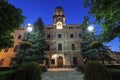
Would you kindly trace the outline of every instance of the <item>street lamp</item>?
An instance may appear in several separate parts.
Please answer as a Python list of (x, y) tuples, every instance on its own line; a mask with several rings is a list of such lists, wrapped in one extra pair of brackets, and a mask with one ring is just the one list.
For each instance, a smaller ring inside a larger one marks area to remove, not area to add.
[(33, 30), (32, 25), (33, 24), (28, 23), (27, 32), (28, 32), (27, 36), (27, 40), (28, 42), (29, 34), (32, 30)]
[(92, 35), (95, 41), (95, 37), (93, 31), (94, 33), (94, 28), (91, 24), (90, 26), (87, 27), (89, 28), (87, 28), (89, 32), (91, 32)]
[(87, 29), (89, 30), (87, 31), (93, 32), (94, 28), (92, 25), (90, 27), (89, 25)]

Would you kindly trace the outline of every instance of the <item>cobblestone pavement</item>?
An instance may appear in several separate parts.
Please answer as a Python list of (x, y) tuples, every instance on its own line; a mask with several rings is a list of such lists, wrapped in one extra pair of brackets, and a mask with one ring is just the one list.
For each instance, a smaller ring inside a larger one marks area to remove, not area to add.
[(80, 72), (78, 72), (74, 70), (75, 71), (71, 70), (67, 70), (69, 71), (63, 70), (59, 71), (61, 70), (55, 71), (57, 70), (53, 71), (55, 70), (51, 71), (52, 70), (49, 71), (42, 74), (42, 80), (83, 80), (83, 76), (85, 76)]

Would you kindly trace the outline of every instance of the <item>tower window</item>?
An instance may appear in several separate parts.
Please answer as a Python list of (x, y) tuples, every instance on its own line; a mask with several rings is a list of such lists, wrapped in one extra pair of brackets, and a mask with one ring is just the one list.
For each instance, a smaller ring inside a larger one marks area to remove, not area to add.
[(58, 38), (61, 38), (62, 36), (62, 34), (58, 34)]
[(75, 46), (76, 45), (72, 44), (71, 45), (72, 50), (75, 50)]
[(62, 50), (62, 44), (58, 44), (58, 50)]
[(69, 29), (73, 29), (73, 27), (69, 27)]
[(72, 34), (70, 34), (70, 38), (73, 38), (75, 36)]
[(47, 36), (47, 38), (50, 38), (51, 37), (49, 33)]
[(22, 35), (18, 35), (18, 39), (21, 39)]

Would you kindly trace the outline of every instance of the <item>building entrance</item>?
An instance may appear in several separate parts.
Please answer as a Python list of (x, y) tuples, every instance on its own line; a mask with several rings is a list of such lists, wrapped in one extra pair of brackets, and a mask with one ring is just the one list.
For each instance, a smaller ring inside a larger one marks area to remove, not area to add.
[(64, 67), (63, 66), (63, 59), (60, 55), (60, 58), (59, 56), (57, 60), (58, 66), (57, 64), (58, 68)]

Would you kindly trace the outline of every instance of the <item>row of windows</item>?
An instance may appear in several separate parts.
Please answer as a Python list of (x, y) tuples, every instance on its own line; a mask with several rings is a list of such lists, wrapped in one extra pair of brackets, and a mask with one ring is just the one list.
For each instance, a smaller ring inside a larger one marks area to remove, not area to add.
[[(62, 34), (57, 34), (57, 38), (62, 38)], [(74, 38), (75, 37), (74, 34), (70, 34), (70, 36), (69, 34), (70, 38)], [(48, 39), (52, 37), (49, 33), (47, 36), (47, 40)], [(81, 35), (81, 34), (78, 34), (79, 38), (83, 37)]]
[[(17, 52), (19, 48), (19, 45), (16, 45), (14, 49), (14, 52)], [(9, 50), (9, 48), (7, 48), (3, 51), (6, 52), (10, 51)]]
[(25, 30), (25, 28), (20, 28), (20, 30)]
[[(5, 58), (1, 59), (0, 60), (0, 67), (3, 66), (4, 62), (5, 62)], [(9, 65), (12, 65), (13, 64), (13, 60), (11, 58)]]
[[(70, 29), (74, 29), (77, 28), (75, 29), (80, 29), (80, 27), (67, 27), (66, 28)], [(47, 30), (49, 30), (53, 29), (53, 27), (48, 27)]]
[[(63, 49), (62, 44), (59, 43), (58, 46), (58, 50), (62, 50)], [(71, 44), (71, 48), (72, 50), (76, 50), (75, 44)], [(46, 51), (49, 51), (50, 49), (50, 45), (48, 45), (46, 49)]]
[[(57, 34), (58, 39), (59, 38), (62, 38), (62, 34)], [(17, 39), (21, 39), (22, 37), (22, 35), (18, 35)], [(70, 34), (70, 38), (74, 38), (74, 34)], [(47, 36), (48, 39), (52, 37), (49, 33)], [(78, 34), (79, 38), (81, 38), (81, 34)]]
[[(19, 45), (16, 45), (14, 49), (14, 52), (17, 52), (19, 48)], [(62, 50), (62, 44), (58, 44), (58, 50)], [(74, 44), (71, 44), (71, 49), (74, 50), (76, 49)], [(50, 45), (48, 45), (46, 49), (48, 52), (50, 49)], [(9, 48), (7, 48), (3, 51), (6, 52), (10, 51), (9, 50)]]

